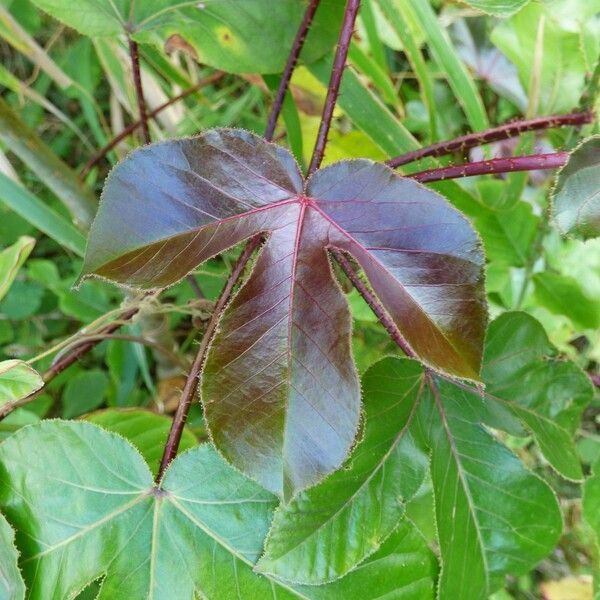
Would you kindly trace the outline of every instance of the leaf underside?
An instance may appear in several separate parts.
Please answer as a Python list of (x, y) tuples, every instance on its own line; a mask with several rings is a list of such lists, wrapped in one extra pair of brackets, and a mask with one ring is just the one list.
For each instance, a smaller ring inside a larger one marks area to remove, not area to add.
[(91, 230), (84, 271), (129, 285), (155, 289), (173, 284), (204, 261), (258, 233), (267, 236), (250, 277), (224, 313), (203, 373), (202, 396), (212, 439), (225, 457), (268, 489), (289, 496), (319, 481), (341, 464), (352, 445), (359, 419), (361, 393), (350, 349), (351, 320), (347, 304), (331, 270), (328, 253), (333, 247), (353, 256), (368, 278), (370, 285), (417, 355), (433, 368), (461, 377), (478, 378), (486, 316), (482, 272), (483, 258), (477, 235), (463, 216), (436, 193), (369, 160), (341, 162), (321, 170), (305, 182), (290, 152), (241, 130), (211, 130), (198, 137), (154, 144), (132, 153), (108, 177), (98, 214)]

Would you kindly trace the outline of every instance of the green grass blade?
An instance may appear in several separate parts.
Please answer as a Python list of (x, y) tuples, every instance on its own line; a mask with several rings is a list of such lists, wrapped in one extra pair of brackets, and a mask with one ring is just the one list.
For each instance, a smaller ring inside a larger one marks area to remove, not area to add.
[(63, 217), (47, 206), (45, 203), (2, 173), (0, 173), (0, 201), (13, 210), (27, 221), (60, 244), (60, 245), (82, 257), (85, 252), (85, 237)]
[(488, 128), (489, 124), (484, 106), (474, 81), (470, 74), (460, 59), (446, 32), (440, 24), (429, 2), (422, 0), (396, 0), (405, 16), (413, 14), (422, 29), (429, 48), (435, 60), (446, 74), (448, 78), (448, 82), (464, 111), (471, 128), (476, 131)]

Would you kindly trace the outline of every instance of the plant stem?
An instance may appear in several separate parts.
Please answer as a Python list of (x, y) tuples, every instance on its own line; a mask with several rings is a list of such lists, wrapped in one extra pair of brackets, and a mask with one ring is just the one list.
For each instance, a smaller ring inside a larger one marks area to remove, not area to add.
[(551, 169), (558, 168), (564, 166), (568, 159), (569, 153), (564, 151), (554, 153), (512, 157), (508, 158), (499, 158), (488, 160), (432, 169), (411, 174), (406, 176), (423, 183), (471, 176), (491, 174), (498, 174), (510, 172)]
[(281, 111), (291, 78), (308, 32), (313, 20), (316, 11), (320, 3), (320, 0), (310, 0), (301, 23), (294, 40), (273, 104), (264, 136), (268, 141), (272, 141), (278, 117)]
[(231, 298), (236, 285), (243, 273), (254, 252), (262, 242), (263, 236), (259, 234), (249, 241), (236, 262), (216, 303), (215, 308), (199, 346), (198, 351), (188, 375), (171, 427), (165, 446), (156, 480), (159, 483), (168, 465), (176, 456), (187, 417), (198, 386), (200, 373), (204, 365), (208, 350), (215, 334), (222, 313)]
[(388, 160), (384, 163), (393, 168), (419, 160), (426, 157), (438, 157), (457, 152), (462, 152), (477, 146), (511, 138), (530, 131), (536, 131), (566, 126), (577, 126), (593, 122), (594, 116), (591, 111), (585, 111), (570, 114), (551, 116), (511, 122), (491, 129), (466, 135), (450, 140), (441, 142), (403, 154)]
[(310, 165), (307, 172), (309, 176), (318, 169), (322, 161), (334, 110), (339, 93), (341, 81), (346, 64), (347, 56), (355, 22), (360, 4), (360, 0), (347, 0), (343, 20), (333, 64), (332, 70), (320, 125)]
[[(79, 175), (79, 179), (84, 179), (93, 167), (99, 162), (120, 142), (142, 125), (142, 120), (136, 120), (124, 129), (93, 155), (87, 162), (82, 169)], [(147, 114), (147, 119), (153, 119), (166, 108), (188, 96), (204, 86), (217, 82), (225, 76), (225, 72), (219, 71), (211, 75), (198, 81), (197, 83), (176, 96), (163, 103)]]
[(402, 350), (407, 356), (412, 357), (416, 356), (406, 340), (405, 340), (397, 326), (373, 293), (362, 280), (342, 251), (334, 248), (330, 251), (342, 270), (382, 324), (392, 339)]
[(26, 404), (34, 400), (45, 391), (49, 383), (57, 376), (90, 351), (97, 345), (102, 342), (105, 337), (111, 334), (118, 329), (126, 322), (131, 320), (139, 311), (141, 307), (137, 306), (128, 309), (123, 312), (120, 317), (97, 332), (92, 339), (84, 340), (73, 349), (70, 353), (66, 354), (54, 363), (51, 366), (42, 376), (44, 383), (43, 387), (26, 397), (3, 404), (0, 408), (0, 421), (17, 408)]
[(600, 389), (600, 374), (588, 373), (588, 375), (592, 382), (596, 387)]
[(148, 127), (148, 120), (145, 100), (143, 92), (140, 68), (138, 46), (136, 42), (129, 37), (128, 41), (132, 68), (133, 77), (138, 107), (143, 140), (145, 144), (149, 144), (151, 140)]

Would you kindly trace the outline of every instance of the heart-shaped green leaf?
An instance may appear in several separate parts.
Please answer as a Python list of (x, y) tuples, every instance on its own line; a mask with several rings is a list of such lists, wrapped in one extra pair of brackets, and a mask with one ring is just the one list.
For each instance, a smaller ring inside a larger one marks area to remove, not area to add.
[(600, 136), (595, 136), (586, 140), (573, 151), (567, 163), (558, 174), (555, 188), (553, 192), (553, 205), (554, 217), (561, 231), (565, 234), (572, 234), (587, 239), (600, 235)]
[(341, 464), (352, 445), (358, 423), (360, 399), (358, 379), (350, 352), (350, 313), (329, 264), (328, 250), (333, 247), (355, 256), (380, 300), (417, 354), (432, 367), (460, 376), (477, 378), (486, 316), (482, 276), (483, 258), (477, 236), (466, 219), (439, 195), (381, 165), (365, 160), (342, 162), (320, 170), (305, 183), (289, 151), (242, 131), (213, 129), (196, 138), (160, 143), (134, 152), (113, 171), (106, 184), (101, 205), (91, 231), (84, 271), (128, 284), (150, 288), (170, 285), (211, 257), (256, 234), (268, 235), (249, 280), (225, 311), (204, 370), (202, 391), (206, 417), (215, 443), (230, 461), (270, 490), (290, 495), (316, 482)]

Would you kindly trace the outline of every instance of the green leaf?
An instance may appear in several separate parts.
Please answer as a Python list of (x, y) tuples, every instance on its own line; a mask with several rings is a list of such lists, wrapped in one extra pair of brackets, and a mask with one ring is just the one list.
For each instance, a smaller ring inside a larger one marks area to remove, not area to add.
[(258, 558), (276, 500), (273, 496), (228, 467), (210, 446), (204, 445), (179, 456), (168, 469), (159, 488), (155, 486), (149, 469), (137, 451), (124, 439), (86, 422), (46, 421), (18, 431), (0, 446), (0, 460), (5, 467), (0, 475), (0, 501), (8, 518), (17, 529), (17, 545), (21, 552), (21, 564), (30, 599), (70, 598), (95, 579), (105, 576), (98, 599), (131, 598), (191, 598), (195, 595), (226, 600), (238, 596), (243, 598), (292, 597), (285, 587), (253, 573), (252, 564)]
[(508, 409), (523, 422), (527, 430), (531, 432), (545, 457), (560, 474), (569, 479), (578, 480), (582, 478), (581, 467), (573, 438), (579, 424), (582, 411), (593, 399), (593, 390), (590, 380), (574, 363), (558, 359), (556, 349), (551, 345), (541, 324), (532, 317), (524, 313), (506, 313), (494, 321), (488, 329), (482, 373), (487, 401), (496, 403)]
[[(96, 209), (96, 199), (93, 193), (79, 181), (77, 176), (68, 165), (61, 161), (56, 155), (21, 119), (5, 100), (0, 97), (0, 140), (30, 168), (51, 191), (60, 199), (70, 212), (75, 220), (83, 227), (87, 227), (91, 222)], [(2, 200), (27, 220), (26, 214), (14, 207), (11, 201), (5, 197), (5, 190), (1, 191)], [(14, 188), (18, 188), (17, 184), (11, 181)], [(6, 188), (8, 184), (3, 182), (2, 188)], [(7, 177), (1, 173), (3, 180)], [(40, 227), (46, 233), (51, 234), (47, 231)], [(31, 221), (34, 225), (39, 226)]]
[[(415, 495), (427, 467), (426, 456), (430, 455), (438, 537), (442, 558), (442, 571), (439, 589), (439, 599), (484, 598), (495, 589), (504, 574), (523, 574), (552, 550), (561, 532), (561, 516), (553, 492), (542, 480), (527, 470), (515, 455), (488, 433), (481, 423), (520, 428), (520, 414), (513, 413), (506, 404), (518, 404), (524, 412), (538, 410), (542, 419), (545, 408), (528, 407), (529, 396), (507, 389), (511, 401), (483, 398), (479, 390), (423, 371), (419, 364), (409, 359), (387, 358), (370, 369), (364, 379), (366, 415), (363, 438), (342, 470), (277, 509), (258, 569), (290, 581), (321, 583), (343, 576), (379, 547), (394, 528), (394, 522), (401, 522), (406, 501), (419, 502)], [(496, 392), (507, 385), (499, 375), (515, 376), (515, 387), (525, 385), (537, 365), (523, 366), (523, 355), (542, 363), (534, 350), (517, 352), (512, 363), (499, 344), (498, 330), (506, 332), (506, 321), (499, 321), (497, 328), (490, 327), (490, 336), (496, 345), (490, 349), (488, 372), (498, 378), (489, 385)], [(557, 402), (569, 392), (589, 402), (589, 389), (579, 381), (571, 385), (568, 372), (558, 370), (556, 382), (547, 377), (547, 390), (558, 387), (550, 401)], [(501, 338), (515, 350), (519, 334), (525, 340), (532, 330), (511, 320), (512, 338)], [(558, 414), (557, 421), (566, 420), (565, 414)]]
[(0, 252), (0, 299), (3, 298), (9, 289), (19, 270), (31, 252), (37, 240), (28, 236), (22, 236), (14, 244)]
[(255, 235), (270, 232), (250, 276), (225, 311), (202, 374), (202, 398), (213, 441), (229, 460), (270, 490), (291, 495), (318, 482), (345, 461), (357, 431), (360, 408), (359, 382), (350, 351), (350, 312), (329, 264), (328, 251), (334, 247), (355, 257), (380, 300), (419, 356), (433, 366), (459, 376), (477, 379), (486, 320), (482, 275), (483, 259), (478, 238), (465, 217), (434, 192), (369, 160), (343, 161), (319, 170), (304, 182), (289, 151), (241, 130), (209, 130), (194, 138), (164, 142), (135, 151), (112, 172), (106, 183), (100, 208), (91, 231), (83, 274), (103, 276), (128, 285), (153, 288), (170, 286), (211, 257)]
[(586, 480), (583, 486), (582, 506), (583, 512), (583, 517), (593, 531), (595, 549), (593, 562), (594, 570), (594, 588), (597, 593), (600, 589), (600, 485), (600, 462), (597, 462), (593, 467), (591, 475)]
[(25, 585), (18, 567), (18, 553), (14, 543), (14, 532), (4, 517), (0, 513), (0, 600), (21, 600), (25, 598)]
[[(578, 30), (585, 21), (584, 10), (588, 7), (597, 8), (598, 4), (596, 0), (584, 0), (571, 7), (568, 15), (558, 16), (553, 13), (552, 5), (565, 5), (565, 2), (531, 2), (511, 18), (501, 22), (493, 29), (491, 36), (492, 41), (509, 60), (516, 65), (521, 83), (525, 89), (530, 89), (532, 78), (539, 86), (539, 114), (552, 114), (569, 111), (579, 105), (585, 82), (586, 69), (581, 50), (581, 36)], [(542, 44), (538, 49), (536, 35), (532, 30), (533, 26), (536, 31), (542, 19), (544, 20)], [(534, 69), (536, 65), (536, 54), (541, 51), (542, 58), (539, 73)]]
[(448, 78), (448, 82), (464, 111), (471, 128), (476, 132), (490, 127), (484, 106), (474, 81), (459, 57), (447, 33), (441, 25), (429, 1), (417, 0), (397, 0), (403, 13), (410, 15), (414, 13), (425, 35), (430, 50), (435, 60), (442, 69)]
[(83, 256), (85, 251), (85, 238), (73, 225), (49, 207), (37, 197), (5, 175), (0, 172), (0, 201), (9, 207), (38, 229), (53, 239), (65, 248), (70, 250), (79, 256)]
[[(258, 570), (292, 581), (308, 584), (316, 584), (338, 579), (376, 550), (398, 525), (404, 510), (403, 503), (415, 494), (425, 476), (427, 457), (416, 448), (409, 431), (422, 385), (422, 368), (415, 361), (403, 366), (401, 374), (397, 360), (389, 357), (367, 371), (363, 379), (365, 422), (363, 437), (344, 467), (317, 486), (300, 494), (292, 502), (280, 506), (276, 512), (263, 555), (257, 565)], [(398, 390), (397, 379), (402, 374), (402, 387)]]
[(558, 174), (556, 185), (553, 191), (553, 214), (559, 228), (563, 234), (571, 234), (579, 236), (585, 239), (600, 236), (600, 136), (594, 136), (586, 140), (572, 152), (567, 163)]
[(437, 561), (423, 538), (409, 521), (403, 520), (380, 548), (358, 567), (342, 578), (326, 585), (316, 586), (294, 586), (294, 588), (311, 600), (334, 600), (360, 598), (360, 600), (379, 600), (386, 598), (397, 600), (433, 600), (435, 596), (435, 579), (437, 571)]
[(62, 396), (62, 416), (65, 418), (72, 418), (89, 412), (97, 408), (103, 404), (109, 383), (107, 375), (102, 371), (98, 369), (93, 369), (76, 374), (70, 378), (65, 386)]
[[(355, 125), (367, 135), (385, 152), (390, 156), (418, 148), (419, 144), (398, 118), (395, 117), (377, 96), (364, 84), (356, 73), (349, 69), (345, 71), (340, 90), (338, 105), (345, 112)], [(309, 65), (309, 70), (325, 87), (328, 83), (332, 65), (332, 58), (328, 56), (313, 64)]]
[(496, 440), (480, 425), (477, 412), (468, 409), (465, 392), (450, 382), (439, 379), (429, 386), (423, 408), (432, 429), (428, 446), (432, 451), (431, 472), (435, 501), (436, 520), (442, 567), (439, 583), (439, 600), (453, 600), (460, 598), (487, 598), (505, 574), (523, 575), (551, 551), (559, 539), (562, 527), (561, 513), (554, 493), (542, 479), (527, 471), (514, 454)]
[[(108, 409), (92, 413), (86, 416), (86, 420), (96, 424), (107, 430), (121, 435), (132, 443), (140, 452), (148, 464), (153, 474), (157, 474), (165, 443), (172, 423), (172, 418), (165, 415), (159, 415), (147, 410), (139, 409), (124, 410)], [(180, 453), (199, 444), (194, 435), (188, 428), (184, 428), (179, 448)]]
[[(203, 2), (183, 2), (179, 0), (147, 0), (135, 2), (128, 0), (79, 0), (76, 11), (70, 2), (59, 0), (34, 0), (35, 4), (67, 25), (90, 37), (117, 36), (128, 30), (136, 41), (156, 44), (160, 49), (173, 34), (182, 39), (199, 63), (236, 73), (258, 72), (263, 73), (281, 72), (306, 7), (306, 1), (290, 0), (278, 0), (275, 10), (270, 0), (207, 0)], [(344, 0), (330, 0), (321, 4), (308, 35), (302, 57), (305, 62), (311, 62), (322, 56), (335, 42), (344, 6)]]
[(21, 399), (40, 389), (44, 384), (42, 377), (31, 367), (27, 363), (14, 359), (0, 362), (0, 406), (7, 402)]
[(566, 316), (577, 326), (584, 329), (588, 328), (593, 329), (600, 327), (600, 301), (588, 297), (582, 290), (577, 280), (571, 277), (548, 272), (534, 274), (535, 295), (538, 302), (553, 313)]
[(527, 4), (530, 0), (462, 0), (467, 4), (490, 15), (501, 17), (507, 17), (517, 12)]

